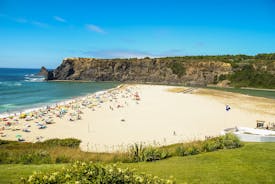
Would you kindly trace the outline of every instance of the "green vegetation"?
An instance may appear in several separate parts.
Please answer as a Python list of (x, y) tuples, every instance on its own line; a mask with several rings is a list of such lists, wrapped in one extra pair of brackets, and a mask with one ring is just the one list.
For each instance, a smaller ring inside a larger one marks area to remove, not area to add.
[(231, 81), (231, 85), (234, 87), (244, 87), (267, 88), (275, 88), (275, 53), (268, 54), (259, 54), (254, 56), (240, 55), (229, 55), (207, 56), (192, 56), (174, 57), (158, 58), (162, 61), (171, 61), (171, 63), (167, 66), (172, 69), (173, 73), (180, 77), (186, 74), (186, 70), (183, 63), (186, 62), (197, 62), (214, 61), (218, 61), (228, 63), (231, 65), (233, 71), (230, 75), (225, 75), (215, 76), (213, 83), (216, 84), (221, 81), (226, 79)]
[(26, 178), (22, 178), (22, 182), (27, 184), (27, 183), (31, 184), (36, 183), (42, 184), (55, 183), (84, 183), (99, 184), (97, 183), (108, 184), (110, 183), (115, 184), (127, 183), (136, 184), (150, 183), (165, 184), (170, 184), (175, 183), (171, 180), (163, 180), (156, 176), (149, 175), (144, 173), (136, 174), (131, 170), (127, 169), (121, 169), (114, 165), (110, 165), (96, 164), (80, 162), (75, 162), (75, 163), (66, 168), (54, 172), (36, 173)]
[(249, 89), (233, 88), (228, 88), (212, 87), (208, 87), (206, 88), (218, 90), (231, 92), (244, 94), (252, 96), (255, 96), (268, 98), (275, 99), (275, 92), (273, 91), (263, 90), (253, 89)]
[(78, 148), (81, 142), (80, 140), (72, 138), (68, 138), (66, 139), (50, 139), (43, 142), (40, 144), (51, 146), (61, 146), (73, 148)]
[(180, 77), (184, 75), (185, 75), (186, 70), (182, 63), (179, 61), (175, 61), (173, 62), (168, 66), (171, 68), (171, 69), (173, 73), (174, 74), (175, 74)]
[(138, 171), (160, 176), (164, 178), (168, 178), (171, 176), (175, 177), (177, 183), (207, 183), (244, 183), (248, 184), (269, 183), (275, 183), (275, 177), (274, 173), (275, 165), (275, 159), (274, 155), (275, 149), (275, 143), (245, 143), (244, 147), (237, 149), (225, 150), (184, 157), (173, 157), (162, 161), (154, 162), (141, 162), (137, 163), (121, 164), (121, 167), (134, 168)]
[(254, 57), (257, 59), (273, 60), (275, 60), (275, 53), (266, 53), (264, 54), (258, 54)]
[(247, 87), (266, 88), (275, 88), (275, 75), (272, 74), (265, 71), (256, 70), (252, 65), (246, 65), (240, 70), (239, 70), (228, 76), (228, 78), (231, 82), (231, 86), (232, 85), (236, 87)]
[[(204, 152), (214, 151), (220, 149), (226, 149), (237, 148), (241, 146), (240, 141), (234, 136), (228, 133), (227, 135), (209, 139), (204, 141), (199, 141), (181, 144), (177, 144), (161, 147), (145, 146), (141, 144), (133, 144), (127, 152), (105, 153), (93, 153), (81, 151), (76, 145), (79, 145), (80, 141), (76, 139), (53, 139), (38, 143), (26, 143), (11, 141), (0, 141), (0, 164), (38, 164), (61, 163), (67, 163), (76, 161), (113, 162), (139, 162), (143, 161), (147, 162), (165, 159), (172, 156), (184, 156), (198, 154)], [(179, 150), (184, 151), (183, 155)]]
[(83, 152), (76, 146), (80, 141), (76, 139), (51, 139), (53, 140), (48, 140), (44, 142), (31, 143), (11, 141), (6, 141), (0, 140), (0, 164), (31, 164), (62, 163), (66, 163), (73, 162), (78, 160), (83, 161), (92, 161), (96, 162), (100, 161), (105, 162), (115, 162), (119, 160), (123, 161), (124, 157), (128, 159), (128, 155), (125, 153), (97, 153)]
[(275, 53), (261, 53), (263, 54), (258, 54), (254, 56), (241, 54), (235, 55), (209, 55), (191, 56), (187, 56), (169, 57), (165, 57), (159, 59), (166, 60), (171, 59), (179, 61), (183, 61), (198, 60), (207, 60), (227, 62), (243, 62), (251, 61), (270, 60), (275, 60)]
[[(245, 143), (244, 146), (238, 149), (229, 149), (205, 153), (192, 156), (180, 157), (174, 157), (155, 162), (122, 163), (116, 167), (135, 169), (137, 174), (143, 172), (161, 177), (169, 179), (171, 175), (175, 179), (177, 183), (234, 183), (245, 183), (249, 184), (268, 183), (275, 183), (275, 177), (274, 173), (275, 165), (275, 159), (274, 155), (275, 149), (275, 143)], [(30, 165), (11, 164), (7, 165), (0, 165), (0, 183), (12, 183), (10, 182), (18, 183), (22, 177), (26, 178), (34, 172), (49, 172), (51, 173), (58, 169), (58, 171), (63, 167), (68, 167), (70, 165), (58, 164)]]
[(1, 184), (5, 184), (16, 183), (14, 184), (20, 183), (22, 177), (27, 177), (37, 171), (42, 172), (54, 172), (54, 171), (62, 169), (62, 168), (67, 166), (69, 164), (49, 164), (35, 165), (31, 165), (13, 164), (0, 164), (0, 182)]

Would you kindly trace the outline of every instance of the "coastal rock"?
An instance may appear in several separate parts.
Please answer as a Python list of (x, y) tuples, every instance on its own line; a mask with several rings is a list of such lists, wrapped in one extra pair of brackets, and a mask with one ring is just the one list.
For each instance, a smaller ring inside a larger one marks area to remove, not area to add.
[(48, 72), (47, 80), (79, 80), (102, 81), (117, 81), (124, 82), (147, 83), (172, 84), (183, 84), (197, 86), (204, 86), (213, 83), (218, 76), (222, 75), (226, 75), (232, 72), (232, 66), (228, 63), (216, 61), (196, 61), (180, 62), (176, 61), (172, 58), (153, 58), (135, 59), (137, 58), (127, 59), (105, 59), (83, 58), (65, 58), (61, 65), (51, 72)]
[(47, 77), (48, 75), (48, 70), (43, 66), (42, 66), (39, 73), (36, 75)]

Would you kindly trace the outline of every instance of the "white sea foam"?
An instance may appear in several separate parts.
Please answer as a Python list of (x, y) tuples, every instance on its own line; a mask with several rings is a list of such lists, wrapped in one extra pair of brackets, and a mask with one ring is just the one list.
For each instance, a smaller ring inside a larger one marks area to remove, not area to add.
[(28, 74), (24, 75), (24, 81), (27, 82), (41, 82), (45, 80), (46, 79), (42, 76), (38, 76), (34, 74)]
[(0, 85), (3, 86), (13, 87), (14, 86), (20, 86), (23, 84), (20, 82), (16, 82), (7, 81), (3, 82), (0, 82)]

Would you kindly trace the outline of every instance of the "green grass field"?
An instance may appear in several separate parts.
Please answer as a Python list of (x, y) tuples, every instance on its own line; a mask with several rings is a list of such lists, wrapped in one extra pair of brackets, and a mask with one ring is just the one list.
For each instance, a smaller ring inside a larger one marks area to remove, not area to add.
[[(168, 178), (172, 176), (176, 179), (177, 183), (244, 183), (250, 184), (257, 183), (275, 183), (275, 176), (274, 172), (275, 168), (275, 143), (246, 143), (244, 147), (236, 149), (224, 150), (213, 152), (205, 153), (193, 156), (179, 157), (174, 157), (164, 160), (153, 162), (143, 162), (137, 163), (119, 164), (120, 167), (126, 167), (135, 168), (137, 172), (144, 172), (159, 176), (163, 178)], [(21, 177), (25, 177), (31, 174), (35, 171), (48, 171), (61, 168), (68, 165), (64, 164), (24, 165), (9, 164), (11, 165), (4, 164), (6, 165), (0, 165), (0, 182), (1, 184), (13, 182), (18, 183)]]

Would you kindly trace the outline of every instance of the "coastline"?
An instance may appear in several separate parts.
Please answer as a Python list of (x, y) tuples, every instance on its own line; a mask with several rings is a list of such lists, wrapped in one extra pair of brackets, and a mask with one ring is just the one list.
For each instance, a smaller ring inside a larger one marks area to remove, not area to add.
[[(34, 105), (31, 107), (27, 107), (17, 110), (13, 110), (8, 112), (0, 112), (0, 118), (6, 118), (10, 116), (14, 116), (15, 114), (26, 113), (31, 113), (29, 112), (45, 109), (48, 107), (53, 107), (57, 105), (65, 105), (74, 101), (75, 100), (87, 97), (88, 96), (95, 94), (98, 92), (106, 91), (110, 90), (115, 89), (121, 85), (123, 84), (119, 84), (119, 85), (113, 88), (108, 89), (104, 90), (102, 90), (95, 92), (88, 93), (85, 95), (81, 95), (72, 97), (65, 99), (60, 99), (55, 101), (51, 101), (45, 102), (40, 105)], [(77, 81), (67, 81), (65, 80), (64, 82), (79, 82)], [(54, 82), (62, 82), (64, 81), (51, 81)], [(91, 81), (84, 81), (87, 82), (93, 82)], [(49, 81), (44, 81), (47, 82)]]
[[(247, 97), (246, 95), (234, 94), (230, 96), (228, 92), (220, 92), (214, 93), (210, 90), (204, 89), (182, 90), (180, 86), (123, 84), (114, 88), (79, 97), (50, 108), (42, 109), (43, 114), (39, 118), (28, 121), (20, 118), (8, 129), (1, 132), (8, 135), (0, 139), (17, 140), (16, 135), (20, 134), (28, 142), (33, 142), (54, 138), (68, 138), (73, 137), (82, 140), (81, 149), (85, 151), (110, 152), (127, 149), (128, 145), (141, 142), (147, 144), (164, 145), (195, 140), (201, 140), (208, 136), (216, 136), (225, 128), (237, 126), (255, 127), (257, 119), (263, 119), (269, 122), (275, 122), (274, 115), (265, 110), (266, 106), (262, 106), (261, 102), (270, 105), (268, 100), (263, 102), (259, 101), (257, 97)], [(36, 121), (48, 127), (46, 129), (38, 129)], [(228, 112), (225, 109), (225, 104), (229, 104), (233, 109)], [(64, 115), (58, 117), (62, 109), (67, 111)], [(248, 104), (247, 100), (251, 100), (250, 104), (238, 105), (242, 101)], [(52, 119), (53, 123), (49, 124), (44, 123), (48, 119)], [(31, 132), (21, 132), (27, 127)], [(78, 119), (69, 120), (78, 116), (82, 117)], [(200, 94), (206, 91), (211, 94)], [(174, 88), (181, 89), (179, 90), (170, 90)], [(42, 137), (38, 141), (37, 137)], [(275, 104), (272, 100), (271, 105)]]

